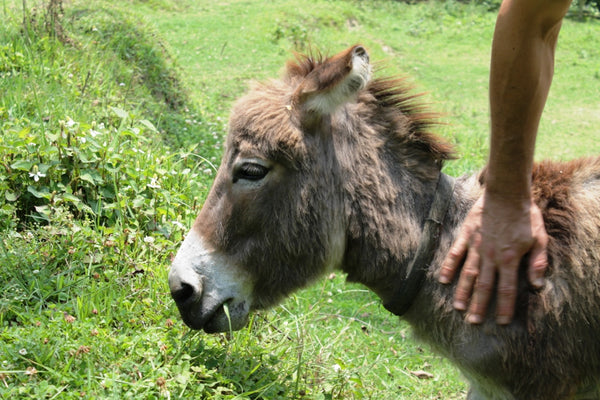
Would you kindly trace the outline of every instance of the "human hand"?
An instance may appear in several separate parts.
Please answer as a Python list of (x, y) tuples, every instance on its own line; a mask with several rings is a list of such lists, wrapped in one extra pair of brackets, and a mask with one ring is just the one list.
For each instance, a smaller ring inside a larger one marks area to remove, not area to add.
[[(462, 225), (461, 231), (442, 264), (439, 279), (440, 283), (450, 283), (463, 259), (465, 260), (455, 292), (454, 306), (457, 310), (466, 311), (468, 306), (467, 321), (474, 324), (482, 323), (494, 288), (497, 294), (496, 319), (497, 324), (509, 324), (513, 318), (517, 293), (518, 270), (521, 258), (529, 252), (528, 279), (533, 286), (539, 288), (544, 284), (544, 273), (548, 264), (546, 251), (548, 240), (541, 211), (532, 201), (518, 201), (486, 192), (473, 206)], [(495, 287), (496, 276), (499, 277)]]

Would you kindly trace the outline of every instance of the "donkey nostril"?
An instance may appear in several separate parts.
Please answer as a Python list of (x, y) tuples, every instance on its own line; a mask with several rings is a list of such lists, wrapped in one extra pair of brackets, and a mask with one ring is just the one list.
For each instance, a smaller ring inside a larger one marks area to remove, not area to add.
[(171, 288), (171, 295), (177, 304), (185, 303), (188, 300), (193, 297), (194, 293), (194, 288), (190, 285), (181, 281), (177, 288)]

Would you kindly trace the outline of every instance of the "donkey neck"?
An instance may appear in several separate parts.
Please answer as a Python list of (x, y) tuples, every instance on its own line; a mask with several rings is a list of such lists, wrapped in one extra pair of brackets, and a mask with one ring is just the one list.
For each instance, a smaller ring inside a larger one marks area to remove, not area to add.
[[(435, 253), (436, 242), (429, 239), (437, 224), (445, 213), (436, 206), (436, 211), (427, 223), (431, 208), (437, 193), (436, 202), (448, 207), (453, 202), (452, 193), (454, 179), (438, 171), (435, 179), (420, 179), (405, 172), (388, 180), (379, 180), (385, 185), (375, 184), (373, 188), (369, 188), (371, 193), (384, 193), (387, 201), (382, 201), (381, 196), (352, 197), (348, 199), (350, 219), (345, 257), (341, 267), (348, 275), (348, 280), (364, 284), (372, 290), (386, 303), (398, 295), (407, 276), (421, 281), (430, 262), (422, 256)], [(401, 298), (394, 301), (409, 304), (408, 298)], [(383, 186), (392, 193), (386, 192), (380, 187)], [(416, 275), (408, 271), (411, 266)], [(408, 296), (412, 298), (418, 290)], [(420, 247), (422, 255), (418, 255)]]
[(450, 201), (453, 195), (455, 179), (445, 174), (440, 173), (429, 211), (423, 223), (423, 231), (421, 240), (415, 254), (409, 264), (404, 275), (396, 284), (396, 288), (390, 299), (385, 299), (384, 307), (389, 311), (396, 315), (401, 316), (409, 309), (422, 287), (428, 270), (434, 257), (435, 251), (439, 244), (442, 225), (451, 202)]

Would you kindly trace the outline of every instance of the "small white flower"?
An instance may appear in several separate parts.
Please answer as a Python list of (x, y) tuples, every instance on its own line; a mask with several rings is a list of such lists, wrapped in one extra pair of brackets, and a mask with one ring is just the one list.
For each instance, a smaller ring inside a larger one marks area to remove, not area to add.
[(66, 127), (70, 128), (74, 126), (75, 125), (75, 121), (74, 121), (70, 118), (69, 117), (65, 124)]
[(45, 177), (47, 175), (37, 171), (33, 173), (31, 172), (30, 171), (29, 176), (33, 178), (35, 182), (38, 182), (41, 177)]
[(28, 354), (27, 350), (24, 348), (22, 348), (18, 351), (20, 355), (24, 356)]
[(102, 133), (93, 129), (90, 129), (90, 134), (93, 138), (101, 134)]
[(150, 236), (145, 236), (143, 240), (144, 242), (149, 244), (154, 243), (155, 239), (154, 238)]
[(182, 223), (179, 221), (175, 221), (177, 220), (173, 221), (172, 220), (172, 224), (179, 228), (180, 229), (184, 229), (182, 230), (186, 229), (186, 226)]
[(339, 373), (341, 371), (341, 367), (338, 363), (334, 364), (332, 368), (334, 372)]
[(119, 86), (124, 87), (125, 85), (125, 83), (121, 82), (120, 81)]
[(147, 187), (155, 189), (160, 189), (161, 187), (159, 183), (158, 182), (158, 178), (154, 177), (150, 179), (152, 180), (151, 181), (148, 185), (147, 183)]

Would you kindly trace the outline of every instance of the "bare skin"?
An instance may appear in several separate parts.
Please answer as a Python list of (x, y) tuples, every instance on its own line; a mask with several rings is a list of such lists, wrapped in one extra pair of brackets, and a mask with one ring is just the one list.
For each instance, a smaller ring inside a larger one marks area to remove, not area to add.
[(440, 283), (450, 283), (464, 259), (464, 263), (455, 292), (454, 308), (467, 312), (467, 321), (475, 324), (483, 322), (491, 297), (497, 290), (496, 321), (499, 325), (512, 322), (515, 307), (519, 263), (525, 254), (529, 254), (528, 279), (533, 286), (540, 287), (544, 284), (543, 276), (548, 264), (546, 250), (548, 240), (541, 212), (531, 199), (531, 175), (537, 131), (552, 79), (556, 44), (563, 18), (572, 0), (503, 0), (497, 19), (492, 49), (490, 80), (491, 136), (490, 153), (484, 193), (469, 212), (456, 239), (442, 265), (439, 279)]

